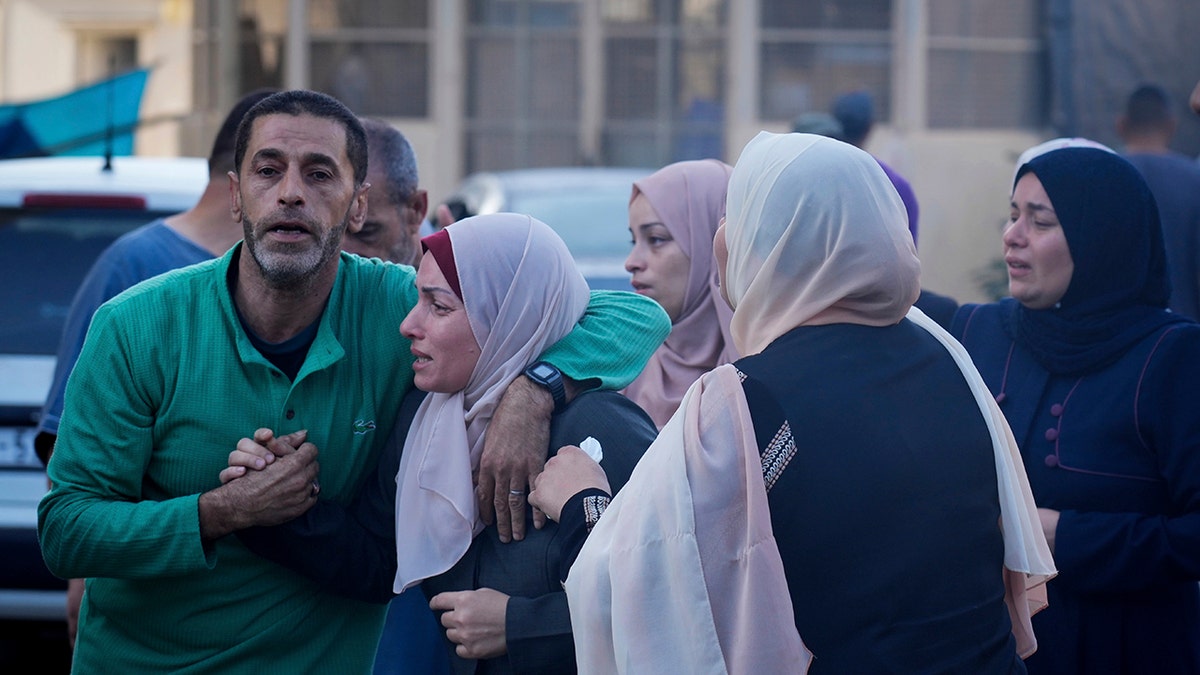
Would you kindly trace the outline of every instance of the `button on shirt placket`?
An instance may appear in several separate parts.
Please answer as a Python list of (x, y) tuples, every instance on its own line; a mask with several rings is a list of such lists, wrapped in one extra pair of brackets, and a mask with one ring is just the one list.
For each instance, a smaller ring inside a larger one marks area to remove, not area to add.
[[(276, 410), (281, 410), (280, 420), (293, 421), (296, 416), (296, 410), (291, 399), (296, 386), (296, 382), (291, 381), (275, 367), (271, 367), (273, 398), (277, 401), (279, 406)], [(277, 430), (281, 433), (287, 433), (292, 430), (289, 425), (280, 424)]]
[(1045, 456), (1044, 463), (1048, 468), (1070, 468), (1062, 465), (1059, 441), (1061, 436), (1065, 406), (1082, 381), (1081, 377), (1074, 384), (1061, 403), (1055, 403), (1050, 406), (1050, 413), (1057, 421), (1056, 425), (1045, 430), (1044, 437), (1047, 441), (1053, 443), (1053, 452)]

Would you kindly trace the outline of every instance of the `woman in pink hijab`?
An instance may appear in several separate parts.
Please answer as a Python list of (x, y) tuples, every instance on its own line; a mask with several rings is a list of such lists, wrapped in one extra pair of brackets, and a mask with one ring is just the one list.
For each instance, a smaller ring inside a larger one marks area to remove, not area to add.
[(660, 429), (676, 410), (685, 392), (698, 377), (718, 365), (731, 362), (736, 356), (728, 328), (733, 312), (721, 298), (711, 242), (725, 210), (726, 191), (732, 167), (714, 159), (675, 162), (634, 183), (629, 208), (629, 226), (633, 247), (625, 263), (634, 291), (660, 302), (672, 321), (672, 332), (651, 358), (639, 377), (624, 392), (648, 413)]

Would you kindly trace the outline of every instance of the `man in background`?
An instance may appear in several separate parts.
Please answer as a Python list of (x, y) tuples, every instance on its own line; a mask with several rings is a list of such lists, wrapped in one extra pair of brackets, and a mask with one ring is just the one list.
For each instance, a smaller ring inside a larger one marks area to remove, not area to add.
[(1139, 169), (1150, 188), (1158, 205), (1172, 288), (1169, 306), (1175, 312), (1195, 320), (1200, 320), (1200, 165), (1193, 159), (1170, 149), (1169, 145), (1175, 133), (1178, 122), (1166, 90), (1156, 84), (1144, 84), (1133, 91), (1116, 123), (1116, 129), (1124, 145), (1124, 156)]
[(420, 228), (428, 209), (427, 191), (419, 187), (416, 156), (411, 144), (402, 133), (389, 124), (378, 119), (361, 118), (367, 136), (368, 152), (368, 167), (367, 182), (373, 186), (368, 203), (368, 216), (360, 232), (348, 232), (343, 240), (342, 249), (366, 257), (374, 257), (417, 267), (421, 258)]
[[(874, 125), (874, 108), (873, 99), (868, 92), (860, 90), (846, 93), (835, 99), (831, 109), (831, 115), (840, 123), (842, 130), (841, 140), (865, 150), (865, 145)], [(915, 192), (908, 181), (891, 167), (876, 157), (877, 161), (900, 195), (908, 217), (909, 229), (915, 245), (917, 242), (919, 207)]]

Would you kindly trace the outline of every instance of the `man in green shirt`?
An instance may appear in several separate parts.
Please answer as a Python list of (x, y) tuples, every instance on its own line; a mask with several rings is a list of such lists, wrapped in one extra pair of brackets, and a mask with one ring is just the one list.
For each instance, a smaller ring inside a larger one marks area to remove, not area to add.
[[(48, 470), (53, 486), (39, 507), (39, 532), (47, 565), (57, 576), (89, 578), (75, 651), (74, 672), (369, 673), (386, 608), (336, 597), (303, 579), (250, 553), (228, 534), (243, 527), (281, 522), (301, 513), (318, 497), (348, 503), (376, 458), (412, 378), (408, 344), (397, 328), (416, 300), (413, 269), (338, 252), (344, 233), (360, 229), (367, 211), (366, 146), (361, 123), (338, 101), (312, 91), (273, 94), (248, 112), (239, 131), (230, 191), (233, 217), (243, 223), (244, 241), (219, 259), (174, 271), (135, 286), (100, 307), (70, 380), (57, 446)], [(659, 307), (632, 294), (595, 294), (581, 327), (543, 356), (570, 377), (619, 388), (631, 380), (670, 327)], [(218, 477), (237, 441), (263, 426), (284, 434), (306, 428), (311, 447), (278, 459), (308, 466), (282, 479), (313, 482), (307, 499), (273, 503), (266, 512), (245, 508), (279, 474), (263, 472), (220, 486)], [(481, 495), (487, 503), (506, 504), (510, 489), (524, 489), (533, 462), (513, 451), (523, 444), (510, 441), (489, 481), (498, 495)], [(537, 427), (536, 413), (551, 411), (548, 394), (518, 378), (531, 405), (518, 423)]]

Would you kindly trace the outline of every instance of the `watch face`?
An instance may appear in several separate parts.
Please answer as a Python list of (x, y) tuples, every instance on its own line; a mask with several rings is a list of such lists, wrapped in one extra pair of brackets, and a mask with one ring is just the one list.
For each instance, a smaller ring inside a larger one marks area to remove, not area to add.
[(543, 363), (539, 363), (534, 365), (531, 369), (532, 374), (542, 380), (547, 380), (555, 374), (555, 368)]

